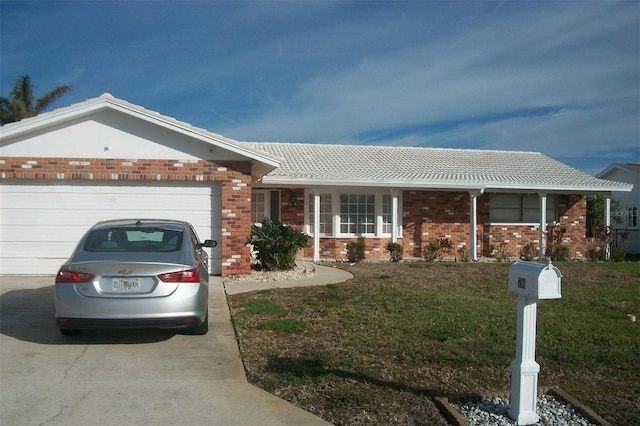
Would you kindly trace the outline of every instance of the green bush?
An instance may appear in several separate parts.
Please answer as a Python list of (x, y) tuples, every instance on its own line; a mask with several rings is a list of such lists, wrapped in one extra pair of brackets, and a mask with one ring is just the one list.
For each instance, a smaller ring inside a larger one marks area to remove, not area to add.
[(464, 246), (459, 248), (457, 252), (458, 256), (458, 260), (462, 262), (469, 262), (470, 260), (470, 254), (469, 250), (465, 247)]
[(625, 253), (623, 249), (619, 248), (612, 248), (610, 256), (612, 261), (617, 262), (621, 262), (625, 260)]
[(251, 241), (257, 254), (257, 259), (263, 270), (289, 270), (295, 268), (295, 258), (298, 250), (309, 245), (309, 236), (304, 233), (300, 230), (284, 224), (279, 221), (275, 221), (269, 218), (264, 218), (260, 223), (252, 226), (252, 230)]
[(448, 238), (444, 237), (428, 244), (425, 248), (424, 258), (427, 262), (431, 262), (437, 260), (442, 260), (446, 254), (450, 252), (453, 246), (451, 242)]
[(349, 262), (354, 263), (361, 261), (365, 258), (365, 247), (363, 242), (359, 241), (353, 241), (348, 243), (346, 247), (347, 249), (347, 257)]
[(535, 260), (538, 256), (538, 251), (536, 248), (535, 244), (530, 242), (526, 245), (523, 248), (520, 253), (520, 258), (523, 260), (527, 261), (531, 261)]
[(403, 252), (403, 246), (400, 244), (391, 242), (387, 244), (387, 249), (390, 253), (391, 258), (391, 262), (398, 262), (402, 260)]
[(565, 261), (569, 259), (569, 246), (560, 244), (557, 244), (552, 247), (551, 253), (551, 257), (553, 261)]

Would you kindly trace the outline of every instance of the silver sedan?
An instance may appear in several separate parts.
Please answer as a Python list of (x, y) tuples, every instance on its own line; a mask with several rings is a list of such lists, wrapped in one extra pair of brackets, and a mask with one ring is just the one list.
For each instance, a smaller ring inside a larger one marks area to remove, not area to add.
[(217, 242), (210, 240), (201, 243), (190, 223), (178, 221), (133, 219), (104, 221), (96, 224), (82, 238), (70, 258), (58, 271), (55, 282), (56, 325), (64, 336), (75, 334), (84, 329), (111, 328), (178, 328), (192, 334), (206, 334), (208, 330), (208, 256), (202, 247), (215, 247)]

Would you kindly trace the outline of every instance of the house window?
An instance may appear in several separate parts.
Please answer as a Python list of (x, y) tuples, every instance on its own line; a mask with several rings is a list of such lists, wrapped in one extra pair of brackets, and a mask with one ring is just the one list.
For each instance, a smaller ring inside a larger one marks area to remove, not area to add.
[(251, 217), (252, 223), (257, 223), (262, 221), (265, 217), (269, 217), (274, 220), (279, 220), (280, 216), (280, 191), (276, 190), (269, 191), (267, 190), (258, 190), (252, 191), (251, 204)]
[(340, 194), (340, 232), (343, 234), (354, 234), (358, 235), (369, 234), (375, 234), (376, 215), (375, 212), (375, 195), (371, 194)]
[(392, 214), (393, 209), (392, 196), (384, 193), (382, 200), (382, 233), (391, 234), (393, 229), (392, 220), (393, 215)]
[[(320, 194), (320, 235), (324, 237), (330, 236), (341, 237), (365, 236), (370, 237), (390, 237), (393, 229), (393, 196), (386, 191), (375, 191), (367, 193), (327, 191)], [(305, 215), (305, 229), (308, 234), (315, 235), (314, 228), (314, 192), (310, 190), (306, 192)], [(402, 218), (399, 209), (402, 204), (399, 199), (397, 217)], [(397, 232), (401, 235), (401, 224), (399, 223)]]
[(266, 191), (253, 191), (251, 201), (251, 219), (252, 223), (257, 223), (261, 221), (266, 215)]
[[(333, 235), (333, 223), (332, 200), (332, 194), (320, 194), (320, 206), (319, 227), (320, 235), (327, 236)], [(308, 198), (309, 224), (309, 231), (311, 234), (315, 234), (314, 226), (315, 222), (314, 209), (314, 193), (309, 193)]]
[[(539, 223), (540, 217), (540, 197), (535, 194), (514, 194), (492, 193), (490, 197), (490, 221), (496, 223)], [(547, 221), (558, 220), (557, 197), (553, 195), (547, 197), (547, 207), (546, 211)]]
[(627, 227), (631, 228), (635, 228), (638, 227), (638, 207), (634, 206), (628, 206), (627, 209)]

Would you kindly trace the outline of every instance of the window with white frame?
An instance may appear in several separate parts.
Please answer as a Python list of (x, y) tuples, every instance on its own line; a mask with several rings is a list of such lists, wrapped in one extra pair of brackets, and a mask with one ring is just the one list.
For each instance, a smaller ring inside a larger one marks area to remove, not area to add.
[(340, 232), (343, 234), (353, 234), (358, 235), (375, 234), (376, 217), (375, 206), (375, 194), (340, 194)]
[[(319, 226), (320, 235), (327, 236), (333, 235), (333, 222), (332, 199), (332, 194), (320, 194), (320, 203)], [(314, 209), (314, 193), (309, 193), (308, 198), (309, 224), (309, 234), (315, 234), (314, 226), (315, 222)]]
[(251, 204), (251, 222), (256, 223), (260, 222), (267, 215), (266, 191), (252, 191)]
[[(540, 219), (540, 208), (541, 202), (540, 197), (536, 194), (520, 194), (492, 193), (490, 196), (490, 221), (496, 223), (539, 223)], [(546, 211), (547, 221), (553, 221), (558, 219), (557, 197), (554, 195), (548, 195), (547, 200)]]
[(628, 206), (627, 209), (626, 213), (627, 219), (626, 223), (627, 222), (626, 226), (629, 228), (637, 228), (638, 226), (638, 207), (636, 206)]
[(251, 196), (251, 217), (252, 223), (257, 223), (262, 221), (266, 217), (276, 220), (280, 219), (280, 190), (253, 190)]
[(384, 194), (382, 200), (382, 234), (391, 234), (393, 229), (392, 218), (393, 220), (393, 205), (392, 196), (388, 194)]
[[(337, 191), (323, 191), (320, 195), (320, 235), (324, 237), (330, 236), (339, 237), (367, 236), (386, 237), (391, 236), (393, 228), (393, 196), (386, 191), (369, 191), (361, 193), (356, 191), (349, 191), (341, 192)], [(306, 195), (305, 212), (306, 233), (314, 236), (314, 196), (313, 191), (309, 190)], [(401, 224), (398, 222), (398, 232), (401, 236)], [(395, 207), (400, 208), (400, 200)], [(401, 218), (399, 210), (396, 217)]]

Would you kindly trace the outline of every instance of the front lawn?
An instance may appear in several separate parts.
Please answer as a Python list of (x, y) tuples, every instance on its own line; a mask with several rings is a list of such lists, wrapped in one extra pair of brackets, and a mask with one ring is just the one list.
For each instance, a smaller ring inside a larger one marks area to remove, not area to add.
[[(345, 267), (356, 277), (348, 282), (317, 287), (271, 290), (227, 296), (249, 381), (254, 384), (335, 424), (354, 425), (363, 424), (447, 424), (432, 402), (432, 397), (472, 392), (478, 393), (509, 390), (511, 373), (509, 365), (515, 354), (516, 296), (506, 291), (510, 264), (504, 263), (364, 263)], [(539, 385), (557, 385), (613, 424), (640, 424), (640, 263), (567, 263), (555, 263), (562, 273), (562, 299), (538, 303), (537, 361), (541, 366)], [(636, 314), (639, 320), (633, 323), (626, 314)]]

